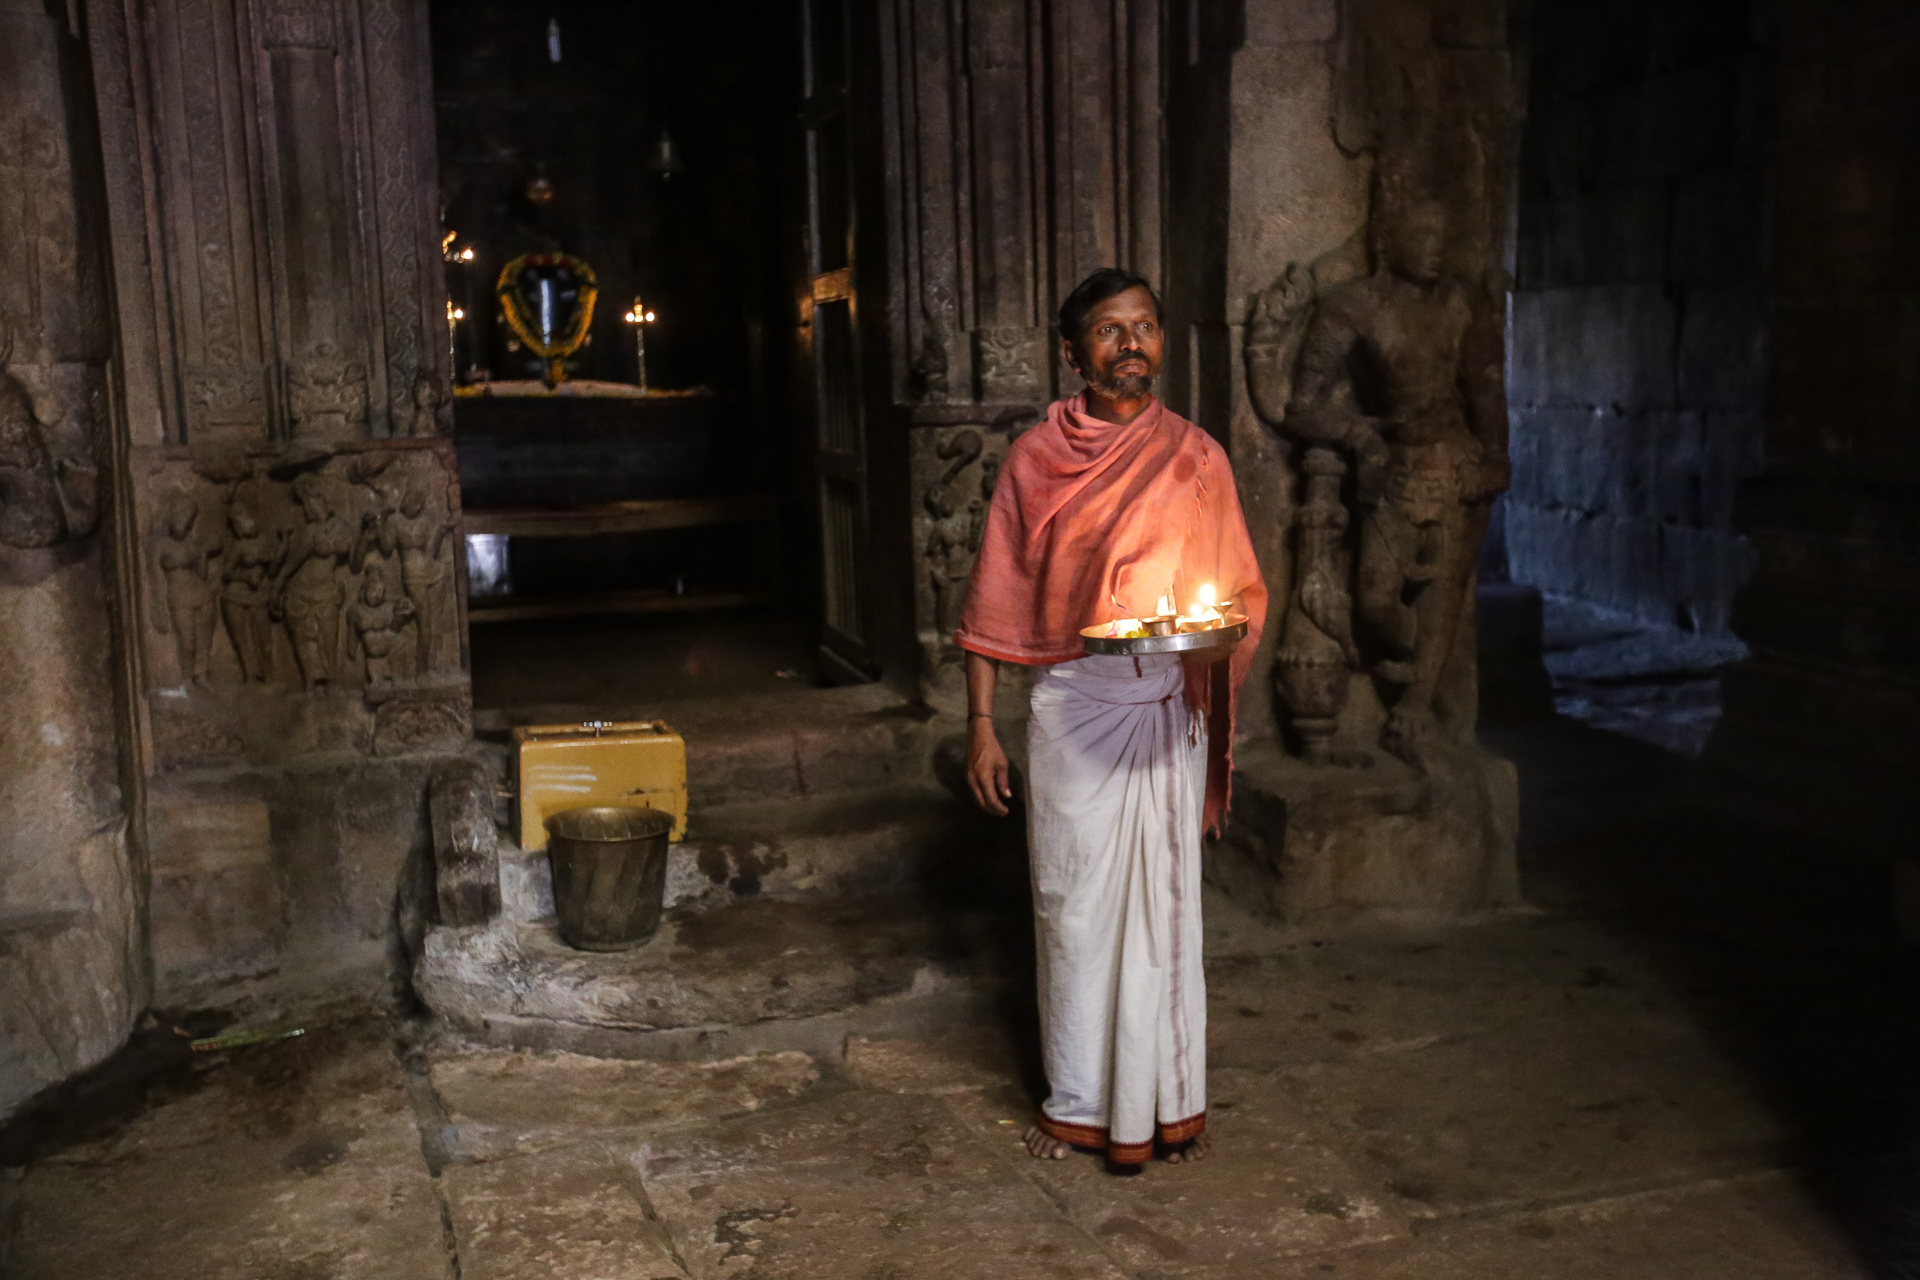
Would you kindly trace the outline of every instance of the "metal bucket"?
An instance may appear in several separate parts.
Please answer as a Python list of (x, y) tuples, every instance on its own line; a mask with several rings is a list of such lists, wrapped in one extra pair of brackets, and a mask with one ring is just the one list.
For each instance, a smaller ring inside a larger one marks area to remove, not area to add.
[(559, 812), (545, 819), (559, 933), (568, 946), (590, 951), (619, 951), (642, 946), (657, 930), (663, 909), (669, 833), (675, 820), (670, 814), (642, 807), (592, 807)]

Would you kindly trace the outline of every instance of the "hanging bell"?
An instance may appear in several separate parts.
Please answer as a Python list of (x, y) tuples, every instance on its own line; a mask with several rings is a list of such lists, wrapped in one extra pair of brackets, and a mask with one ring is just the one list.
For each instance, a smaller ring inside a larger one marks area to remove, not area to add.
[(664, 129), (646, 166), (646, 171), (660, 175), (664, 179), (669, 179), (673, 176), (684, 171), (685, 166), (674, 143), (669, 134)]

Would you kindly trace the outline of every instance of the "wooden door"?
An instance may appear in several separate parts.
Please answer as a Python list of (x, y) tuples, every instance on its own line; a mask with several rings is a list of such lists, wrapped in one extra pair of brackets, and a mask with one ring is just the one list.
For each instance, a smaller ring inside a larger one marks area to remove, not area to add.
[(815, 466), (822, 553), (822, 653), (830, 676), (844, 680), (870, 679), (875, 674), (869, 632), (871, 601), (867, 599), (868, 467), (858, 342), (858, 303), (854, 283), (855, 220), (848, 94), (849, 0), (801, 0), (805, 64), (804, 109), (812, 313), (811, 334), (816, 423)]

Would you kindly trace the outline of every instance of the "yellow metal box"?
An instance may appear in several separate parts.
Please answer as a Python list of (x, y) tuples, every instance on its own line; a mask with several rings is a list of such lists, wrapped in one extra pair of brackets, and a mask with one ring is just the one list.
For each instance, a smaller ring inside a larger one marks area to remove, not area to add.
[(599, 722), (515, 727), (513, 731), (516, 785), (515, 808), (520, 847), (531, 852), (547, 847), (546, 816), (570, 809), (620, 805), (650, 807), (674, 816), (670, 840), (683, 840), (687, 827), (686, 753), (684, 739), (662, 721)]

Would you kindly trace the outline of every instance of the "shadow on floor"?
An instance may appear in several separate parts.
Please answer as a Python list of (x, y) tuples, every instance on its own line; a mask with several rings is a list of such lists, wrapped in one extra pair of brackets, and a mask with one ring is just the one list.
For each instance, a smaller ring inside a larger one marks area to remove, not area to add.
[(1810, 1189), (1849, 1235), (1864, 1262), (1879, 1276), (1920, 1278), (1920, 1009), (1915, 1002), (1916, 956), (1900, 944), (1893, 919), (1889, 870), (1851, 850), (1754, 822), (1710, 786), (1692, 759), (1557, 716), (1520, 727), (1487, 727), (1482, 740), (1518, 762), (1522, 789), (1521, 860), (1523, 890), (1531, 903), (1554, 910), (1601, 917), (1636, 935), (1727, 1053), (1772, 1098), (1797, 1146), (1793, 1160)]

